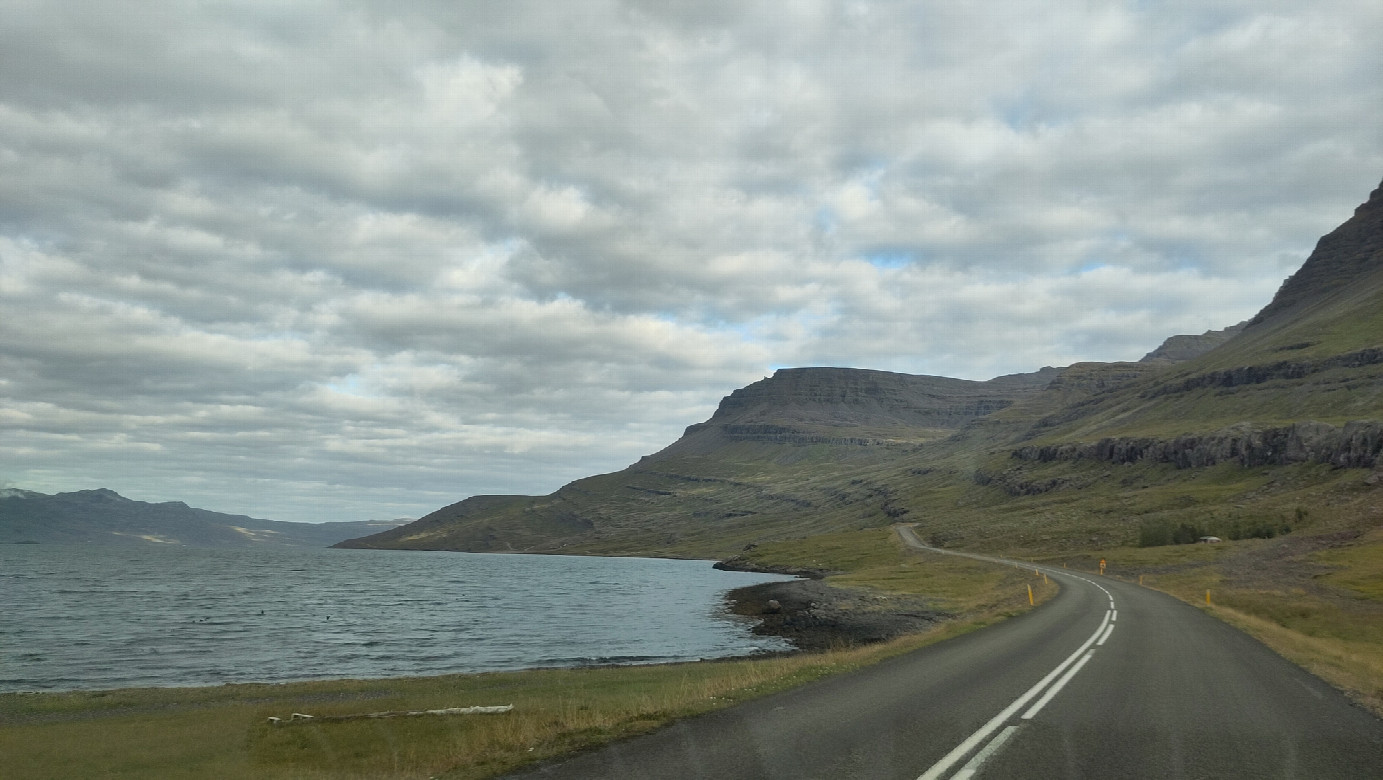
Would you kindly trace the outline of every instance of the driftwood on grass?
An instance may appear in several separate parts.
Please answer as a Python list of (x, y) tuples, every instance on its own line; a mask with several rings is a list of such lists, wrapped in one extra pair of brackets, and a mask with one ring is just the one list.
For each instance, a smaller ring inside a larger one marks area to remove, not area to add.
[[(513, 704), (507, 705), (458, 707), (416, 711), (388, 711), (358, 714), (315, 716), (294, 712), (287, 722), (311, 720), (322, 721), (334, 721), (439, 715), (496, 714), (508, 712), (513, 709)], [(268, 720), (271, 725), (278, 725), (284, 723), (284, 719), (270, 716)]]

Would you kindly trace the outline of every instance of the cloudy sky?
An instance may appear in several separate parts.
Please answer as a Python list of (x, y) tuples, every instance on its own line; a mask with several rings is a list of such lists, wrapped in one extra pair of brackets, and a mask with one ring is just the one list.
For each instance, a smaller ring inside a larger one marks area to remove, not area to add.
[(1223, 327), (1250, 316), (1383, 176), (1383, 5), (1374, 0), (859, 2), (332, 2), (71, 2), (0, 0), (0, 487), (54, 492), (104, 486), (141, 500), (178, 500), (220, 511), (305, 521), (414, 517), (474, 493), (546, 493), (579, 476), (622, 468), (710, 415), (722, 395), (785, 366), (838, 365), (979, 379), (1083, 360), (1136, 360), (1169, 335)]

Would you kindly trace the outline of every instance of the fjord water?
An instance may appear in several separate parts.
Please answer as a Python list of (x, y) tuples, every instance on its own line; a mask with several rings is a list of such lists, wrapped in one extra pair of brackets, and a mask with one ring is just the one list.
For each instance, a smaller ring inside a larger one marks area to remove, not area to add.
[(123, 548), (40, 545), (4, 545), (0, 547), (0, 691), (35, 691), (404, 676), (609, 663), (644, 663), (740, 655), (788, 648), (781, 639), (752, 636), (749, 624), (726, 613), (722, 597), (730, 589), (785, 577), (714, 570), (709, 562), (654, 559), (283, 548), (207, 549), (156, 546)]

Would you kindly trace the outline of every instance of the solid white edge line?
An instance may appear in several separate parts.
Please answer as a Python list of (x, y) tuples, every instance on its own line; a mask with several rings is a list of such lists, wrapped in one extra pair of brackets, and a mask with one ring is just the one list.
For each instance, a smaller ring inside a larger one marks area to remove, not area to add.
[(1024, 721), (1032, 718), (1070, 681), (1093, 656), (1093, 651), (1082, 657), (1078, 663), (1073, 667), (1055, 684), (1021, 717)]
[(1091, 636), (1074, 652), (1030, 689), (946, 755), (919, 777), (918, 780), (935, 780), (1002, 725), (1019, 709), (1040, 692), (1055, 678), (1080, 657), (1093, 644), (1108, 625), (1110, 612), (1106, 612), (1101, 624)]
[(1103, 646), (1111, 634), (1114, 629), (1112, 621), (1111, 623), (1099, 640), (1096, 642), (1096, 646)]
[(991, 756), (995, 754), (1003, 745), (1020, 727), (1016, 724), (1011, 724), (1003, 730), (971, 759), (962, 769), (953, 776), (950, 780), (969, 780)]

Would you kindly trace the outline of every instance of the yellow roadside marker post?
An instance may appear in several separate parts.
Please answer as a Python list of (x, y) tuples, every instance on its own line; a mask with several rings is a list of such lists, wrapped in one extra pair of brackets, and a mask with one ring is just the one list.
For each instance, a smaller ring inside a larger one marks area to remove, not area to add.
[(1210, 590), (1206, 590), (1206, 604), (1209, 605), (1211, 604), (1211, 594)]
[(1033, 593), (1030, 583), (1027, 587), (1030, 606), (1035, 606)]

